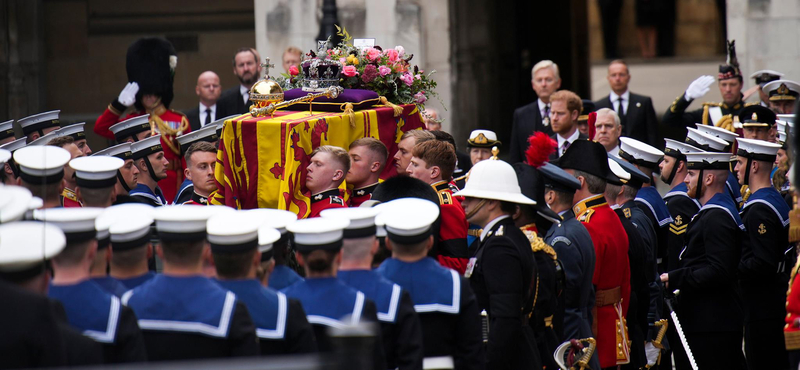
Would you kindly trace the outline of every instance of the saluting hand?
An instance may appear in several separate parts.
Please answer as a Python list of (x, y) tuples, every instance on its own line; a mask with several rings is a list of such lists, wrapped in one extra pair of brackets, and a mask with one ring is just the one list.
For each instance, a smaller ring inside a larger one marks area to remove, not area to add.
[(685, 92), (685, 98), (690, 101), (704, 96), (710, 90), (710, 86), (714, 83), (715, 79), (713, 76), (705, 75), (698, 78), (691, 83)]
[(135, 103), (136, 99), (136, 95), (139, 89), (138, 83), (134, 82), (129, 82), (125, 87), (119, 94), (118, 101), (123, 105), (127, 107), (131, 106)]

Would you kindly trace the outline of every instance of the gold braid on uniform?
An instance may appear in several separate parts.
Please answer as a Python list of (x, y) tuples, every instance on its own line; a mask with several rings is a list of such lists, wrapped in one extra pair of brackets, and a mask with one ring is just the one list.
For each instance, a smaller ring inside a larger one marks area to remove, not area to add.
[(189, 125), (188, 121), (185, 116), (182, 119), (180, 125), (176, 130), (172, 128), (157, 115), (151, 114), (149, 120), (151, 128), (151, 135), (155, 135), (157, 131), (165, 139), (161, 141), (166, 143), (170, 150), (175, 154), (180, 156), (180, 149), (173, 141), (175, 137), (185, 132)]
[[(557, 260), (557, 254), (551, 246), (545, 243), (543, 239), (534, 232), (530, 230), (521, 229), (526, 236), (531, 244), (531, 248), (533, 252), (537, 252), (542, 251), (549, 255), (553, 260)], [(522, 227), (527, 227), (527, 225)]]
[(742, 197), (742, 201), (743, 203), (746, 202), (751, 194), (750, 190), (748, 185), (742, 185), (740, 188), (740, 193)]

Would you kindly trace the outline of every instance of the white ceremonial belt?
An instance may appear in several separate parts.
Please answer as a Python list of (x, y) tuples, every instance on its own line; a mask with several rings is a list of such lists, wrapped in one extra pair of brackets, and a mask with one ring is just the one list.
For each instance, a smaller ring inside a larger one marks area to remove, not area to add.
[(454, 369), (454, 362), (453, 357), (449, 356), (442, 356), (438, 357), (427, 357), (423, 359), (423, 369), (428, 370), (437, 370)]

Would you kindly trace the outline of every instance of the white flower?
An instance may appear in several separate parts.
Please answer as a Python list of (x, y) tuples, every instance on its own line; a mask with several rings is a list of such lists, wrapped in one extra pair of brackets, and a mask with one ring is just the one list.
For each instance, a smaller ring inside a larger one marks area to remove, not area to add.
[(404, 47), (402, 46), (396, 46), (395, 49), (398, 52), (399, 56), (399, 57), (403, 57), (405, 52)]
[(177, 56), (175, 55), (171, 55), (169, 58), (169, 63), (170, 69), (174, 71), (177, 65)]

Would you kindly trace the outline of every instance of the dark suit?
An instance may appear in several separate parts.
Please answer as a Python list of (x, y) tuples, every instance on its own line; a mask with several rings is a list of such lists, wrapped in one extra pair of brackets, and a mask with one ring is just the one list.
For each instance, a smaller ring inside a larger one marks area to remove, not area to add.
[(248, 112), (251, 102), (248, 100), (247, 104), (244, 103), (243, 96), (240, 92), (240, 85), (236, 85), (236, 86), (223, 92), (217, 102), (217, 110), (216, 117), (224, 117), (235, 114), (243, 114)]
[(553, 131), (550, 125), (545, 126), (542, 121), (542, 116), (539, 107), (538, 100), (516, 109), (514, 113), (512, 130), (510, 141), (509, 158), (508, 163), (525, 162), (525, 152), (528, 147), (528, 140), (529, 136), (538, 131), (544, 132), (548, 135), (552, 135)]
[[(556, 160), (560, 158), (561, 152), (561, 148), (557, 146), (556, 151), (555, 151), (550, 155), (549, 160), (552, 161)], [(587, 140), (588, 136), (582, 133), (579, 133), (578, 138), (575, 140)], [(554, 140), (558, 145), (558, 141), (557, 134), (553, 134), (550, 136), (552, 140)]]
[[(658, 130), (658, 123), (651, 98), (646, 96), (635, 94), (631, 92), (629, 98), (628, 105), (620, 119), (623, 127), (621, 136), (629, 137), (646, 143), (658, 148), (661, 144), (657, 142)], [(613, 103), (610, 99), (610, 94), (595, 102), (596, 109), (608, 108), (616, 111)]]
[[(199, 105), (189, 110), (184, 112), (190, 124), (191, 131), (195, 131), (200, 129), (203, 126), (201, 120), (201, 113)], [(209, 117), (208, 123), (214, 122), (214, 121), (227, 116), (224, 112), (220, 110), (220, 104), (217, 104), (216, 109), (213, 117)]]

